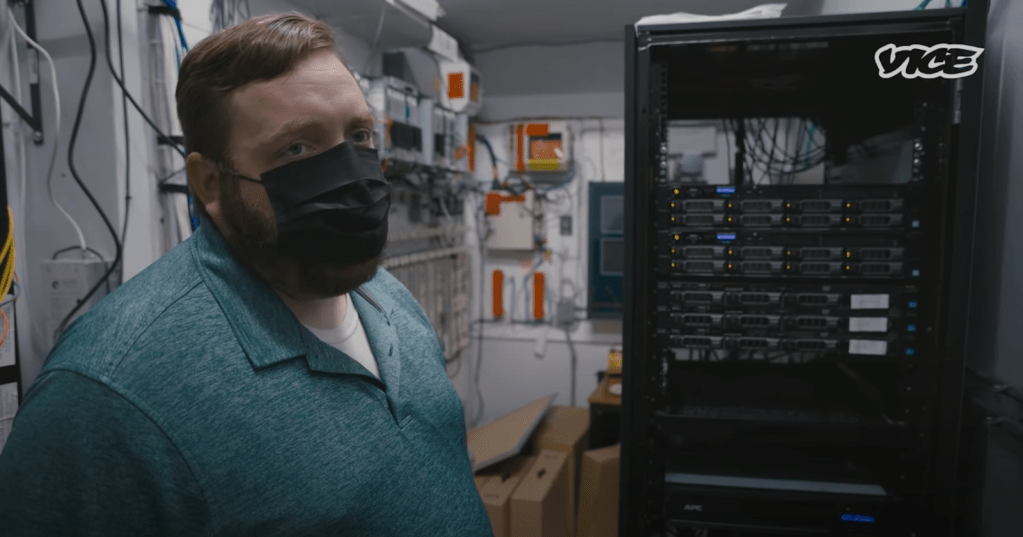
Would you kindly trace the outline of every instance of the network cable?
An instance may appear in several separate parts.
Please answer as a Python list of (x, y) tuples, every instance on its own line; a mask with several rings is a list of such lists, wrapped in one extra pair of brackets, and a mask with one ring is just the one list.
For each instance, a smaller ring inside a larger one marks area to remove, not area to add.
[(176, 13), (173, 17), (175, 21), (177, 30), (177, 34), (180, 40), (181, 45), (185, 52), (187, 53), (189, 49), (182, 27), (182, 20), (180, 16), (180, 11), (177, 6), (176, 0), (164, 0), (164, 4)]
[(8, 9), (7, 13), (12, 27), (27, 43), (41, 53), (48, 64), (51, 76), (51, 84), (55, 105), (54, 119), (55, 127), (52, 152), (46, 178), (47, 189), (51, 203), (68, 219), (77, 234), (80, 246), (84, 252), (87, 248), (87, 243), (80, 226), (64, 207), (57, 201), (53, 191), (52, 182), (53, 172), (57, 158), (61, 134), (61, 103), (57, 81), (55, 65), (50, 54), (37, 43), (29, 37), (16, 21), (13, 11)]
[[(116, 253), (115, 259), (99, 282), (95, 284), (85, 297), (81, 299), (62, 321), (53, 337), (58, 338), (75, 314), (80, 310), (112, 274), (120, 264), (123, 252), (120, 239), (106, 214), (79, 176), (74, 165), (74, 150), (88, 93), (95, 70), (97, 56), (95, 40), (88, 21), (88, 17), (81, 0), (77, 0), (79, 11), (90, 45), (90, 61), (89, 68), (83, 88), (69, 145), (68, 154), (68, 163), (72, 176), (97, 210), (114, 240)], [(109, 31), (109, 27), (105, 3), (101, 0), (101, 4), (104, 9), (104, 19), (107, 23), (107, 35)], [(107, 49), (108, 64), (113, 72), (112, 60), (110, 61), (109, 49)]]

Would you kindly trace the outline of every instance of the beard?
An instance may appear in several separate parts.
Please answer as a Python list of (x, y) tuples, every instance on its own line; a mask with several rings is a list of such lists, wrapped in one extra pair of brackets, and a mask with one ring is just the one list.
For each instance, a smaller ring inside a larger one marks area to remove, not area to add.
[(235, 181), (227, 181), (235, 185), (223, 185), (220, 198), (222, 217), (225, 227), (222, 231), (230, 250), (241, 262), (254, 270), (268, 285), (281, 291), (293, 299), (323, 299), (337, 297), (353, 291), (374, 277), (385, 255), (383, 251), (369, 260), (352, 263), (325, 262), (288, 257), (280, 254), (276, 247), (265, 247), (277, 243), (277, 227), (272, 215), (266, 215), (243, 202)]

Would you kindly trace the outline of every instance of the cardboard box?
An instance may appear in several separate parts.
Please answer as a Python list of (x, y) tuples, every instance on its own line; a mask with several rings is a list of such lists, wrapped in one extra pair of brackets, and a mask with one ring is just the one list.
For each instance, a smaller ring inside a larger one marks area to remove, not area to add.
[(477, 490), (479, 491), (482, 497), (482, 490), (485, 485), (490, 479), (493, 476), (485, 475), (475, 475), (474, 478)]
[(579, 483), (579, 470), (583, 454), (589, 447), (590, 412), (585, 408), (553, 406), (537, 428), (527, 449), (528, 454), (536, 456), (543, 450), (555, 451), (566, 455), (566, 470), (570, 491), (565, 507), (572, 526), (568, 535), (574, 535)]
[(517, 456), (488, 468), (483, 475), (477, 475), (477, 487), (481, 477), (485, 479), (485, 483), (479, 490), (492, 525), (495, 537), (510, 537), (510, 499), (528, 470), (535, 464), (536, 457)]
[(571, 491), (570, 483), (566, 471), (568, 456), (563, 453), (543, 449), (512, 495), (510, 503), (510, 537), (564, 537), (572, 535), (572, 522), (566, 507)]
[(513, 457), (522, 453), (527, 443), (544, 416), (548, 413), (556, 396), (552, 395), (534, 402), (486, 424), (467, 432), (467, 446), (473, 470), (477, 472), (490, 466)]
[(620, 444), (608, 447), (585, 452), (582, 460), (576, 537), (618, 537), (620, 454)]

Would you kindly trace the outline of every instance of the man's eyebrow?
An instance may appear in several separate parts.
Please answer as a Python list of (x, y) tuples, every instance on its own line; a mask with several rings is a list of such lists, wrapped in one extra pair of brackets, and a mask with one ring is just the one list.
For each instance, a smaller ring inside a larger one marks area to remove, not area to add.
[(373, 127), (376, 123), (376, 119), (370, 114), (361, 114), (354, 117), (350, 120), (350, 125), (354, 126), (369, 127)]
[(321, 119), (312, 117), (297, 117), (289, 120), (282, 124), (279, 128), (266, 138), (264, 142), (268, 145), (273, 145), (282, 141), (281, 139), (312, 128), (319, 128)]

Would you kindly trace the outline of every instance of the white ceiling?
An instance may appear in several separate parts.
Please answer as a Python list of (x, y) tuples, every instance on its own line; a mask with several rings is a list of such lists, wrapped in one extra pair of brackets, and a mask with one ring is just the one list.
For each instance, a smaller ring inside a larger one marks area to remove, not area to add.
[[(708, 15), (718, 15), (743, 11), (772, 0), (438, 0), (446, 14), (437, 24), (469, 46), (471, 50), (478, 51), (518, 44), (557, 43), (599, 40), (623, 41), (625, 25), (631, 24), (648, 15), (684, 12)], [(789, 0), (790, 6), (785, 15), (790, 15), (794, 4), (806, 4), (806, 0)], [(773, 0), (782, 4), (785, 0)]]
[[(672, 13), (681, 11), (707, 15), (717, 15), (742, 11), (771, 1), (783, 3), (787, 0), (437, 0), (446, 14), (436, 22), (438, 26), (452, 35), (470, 50), (479, 53), (497, 48), (525, 44), (554, 44), (593, 41), (623, 41), (625, 27), (648, 15)], [(326, 20), (368, 43), (373, 42), (383, 10), (384, 22), (377, 44), (380, 49), (421, 46), (429, 39), (429, 30), (387, 4), (384, 0), (291, 0), (294, 5)], [(788, 0), (785, 16), (818, 13), (824, 0)]]

